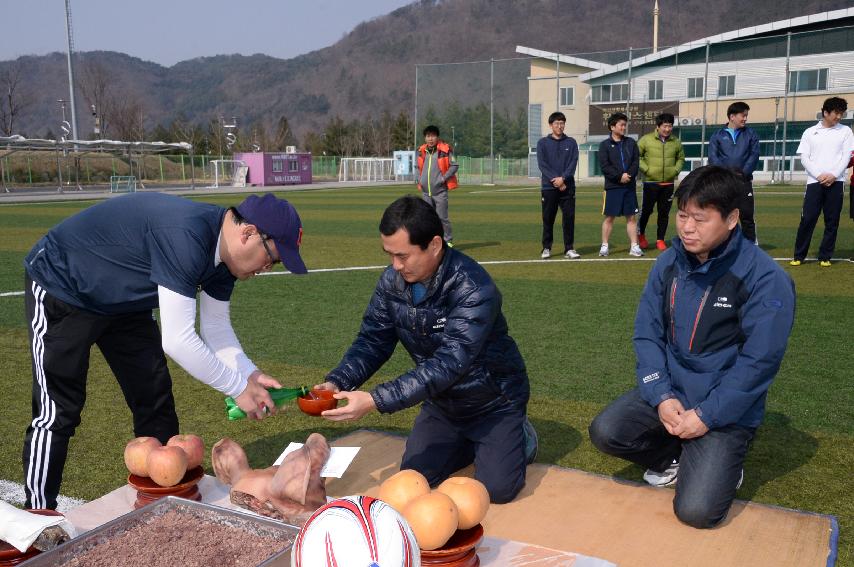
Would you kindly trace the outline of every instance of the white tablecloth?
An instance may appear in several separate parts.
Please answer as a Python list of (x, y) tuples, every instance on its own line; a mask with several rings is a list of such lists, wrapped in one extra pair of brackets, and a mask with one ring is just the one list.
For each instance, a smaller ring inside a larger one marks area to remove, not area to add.
[[(600, 559), (519, 542), (490, 537), (486, 535), (477, 550), (483, 567), (495, 567), (512, 565), (530, 567), (617, 567), (613, 563)], [(97, 499), (68, 511), (65, 515), (81, 533), (95, 528), (133, 510), (133, 506), (136, 499), (136, 491), (129, 486), (125, 485)], [(219, 482), (215, 477), (205, 475), (199, 482), (199, 490), (205, 503), (246, 512), (248, 511), (231, 503), (229, 499), (228, 487)]]

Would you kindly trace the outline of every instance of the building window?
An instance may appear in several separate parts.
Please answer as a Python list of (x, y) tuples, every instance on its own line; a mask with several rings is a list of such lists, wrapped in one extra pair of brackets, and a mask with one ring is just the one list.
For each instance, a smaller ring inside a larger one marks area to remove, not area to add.
[(828, 68), (818, 69), (795, 71), (791, 71), (789, 75), (789, 92), (819, 91), (827, 89), (827, 84)]
[(616, 84), (600, 85), (592, 87), (591, 101), (595, 103), (598, 102), (603, 102), (624, 101), (628, 100), (628, 84), (624, 83), (622, 84)]
[[(529, 152), (534, 152), (539, 139), (543, 136), (542, 104), (528, 104), (528, 140)], [(539, 173), (536, 174), (538, 177)]]
[(279, 173), (283, 172), (283, 164), (282, 160), (273, 160), (272, 163), (272, 171), (275, 173)]
[(718, 96), (734, 96), (735, 92), (735, 75), (729, 75), (727, 76), (720, 76), (718, 79)]
[(299, 164), (297, 160), (290, 160), (288, 163), (288, 171), (292, 173), (294, 172), (298, 172), (299, 170)]
[(650, 80), (648, 83), (648, 100), (659, 100), (663, 99), (663, 80)]
[(574, 87), (560, 87), (560, 106), (574, 106)]
[(688, 78), (687, 91), (687, 98), (702, 98), (704, 94), (704, 78), (700, 77), (698, 78)]

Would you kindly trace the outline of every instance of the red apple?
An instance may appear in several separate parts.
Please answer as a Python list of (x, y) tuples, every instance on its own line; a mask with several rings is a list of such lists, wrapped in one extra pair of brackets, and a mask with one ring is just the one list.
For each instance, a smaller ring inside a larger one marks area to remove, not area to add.
[(167, 442), (166, 446), (176, 446), (182, 448), (185, 452), (188, 458), (188, 462), (187, 469), (191, 470), (201, 465), (204, 458), (205, 450), (203, 441), (199, 436), (192, 434), (182, 434), (171, 437)]
[(147, 458), (147, 465), (150, 478), (157, 484), (164, 487), (169, 487), (178, 484), (185, 474), (187, 470), (187, 465), (188, 461), (186, 453), (179, 447), (173, 446), (163, 446), (152, 449)]
[(124, 456), (125, 463), (128, 469), (132, 474), (143, 477), (148, 477), (147, 458), (150, 452), (154, 449), (161, 446), (160, 441), (153, 437), (138, 437), (129, 441), (125, 447)]

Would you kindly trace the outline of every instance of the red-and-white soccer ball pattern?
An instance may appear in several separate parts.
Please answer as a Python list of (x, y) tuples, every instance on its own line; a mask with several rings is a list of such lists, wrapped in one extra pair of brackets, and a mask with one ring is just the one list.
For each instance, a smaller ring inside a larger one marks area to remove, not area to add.
[(292, 549), (291, 562), (292, 567), (421, 567), (420, 552), (414, 534), (405, 519), (395, 510), (383, 501), (367, 496), (349, 496), (331, 501), (317, 510), (305, 524), (298, 535)]

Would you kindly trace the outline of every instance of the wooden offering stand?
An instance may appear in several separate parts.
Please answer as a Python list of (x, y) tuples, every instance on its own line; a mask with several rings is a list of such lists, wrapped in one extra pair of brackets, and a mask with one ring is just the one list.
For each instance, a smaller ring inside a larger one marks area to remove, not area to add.
[(150, 478), (129, 474), (128, 479), (128, 484), (137, 491), (137, 496), (133, 509), (138, 509), (152, 502), (168, 496), (173, 496), (201, 502), (201, 495), (197, 485), (204, 475), (204, 470), (202, 466), (197, 466), (187, 472), (177, 485), (169, 487), (163, 487), (157, 484)]
[[(10, 544), (0, 541), (0, 567), (5, 567), (17, 565), (41, 553), (39, 550), (31, 546), (26, 551), (22, 552)], [(29, 509), (28, 512), (39, 515), (48, 516), (63, 516), (63, 514), (54, 510), (46, 509)]]
[(426, 566), (461, 567), (479, 567), (480, 561), (475, 549), (482, 539), (484, 533), (483, 526), (479, 524), (467, 530), (457, 530), (445, 545), (435, 550), (421, 550), (421, 565)]

